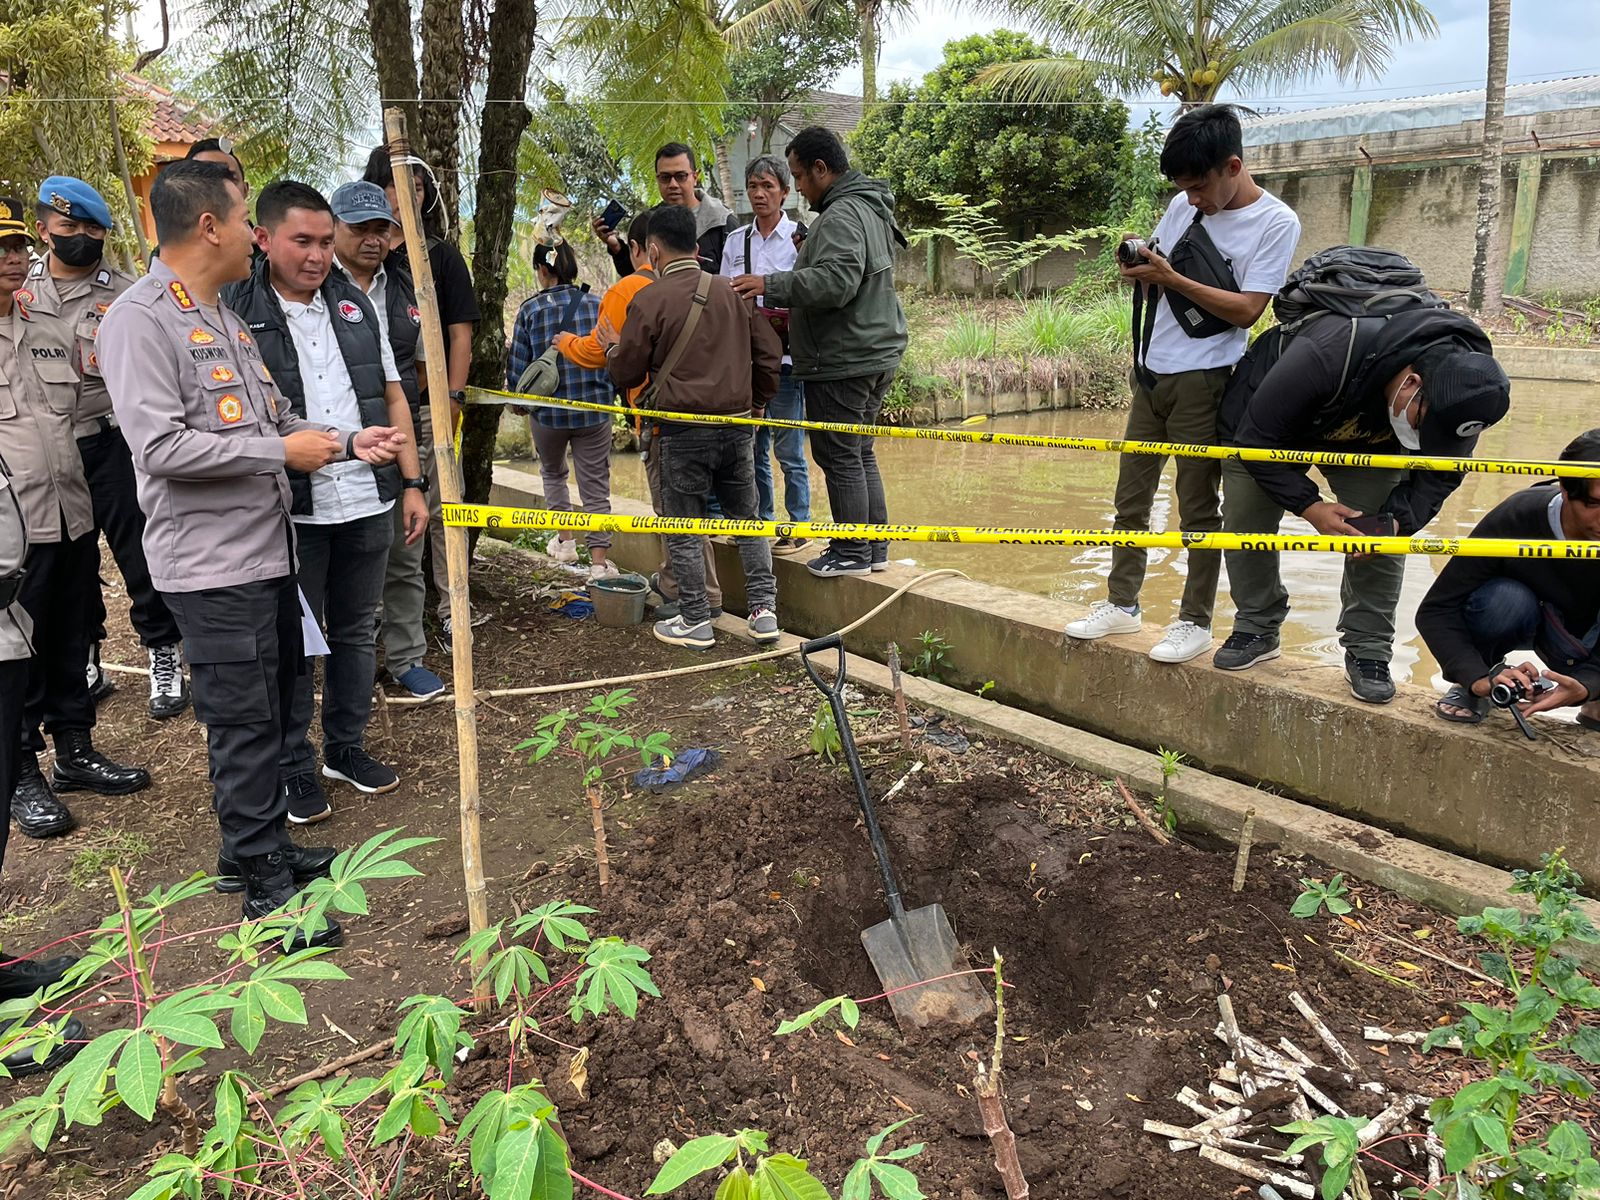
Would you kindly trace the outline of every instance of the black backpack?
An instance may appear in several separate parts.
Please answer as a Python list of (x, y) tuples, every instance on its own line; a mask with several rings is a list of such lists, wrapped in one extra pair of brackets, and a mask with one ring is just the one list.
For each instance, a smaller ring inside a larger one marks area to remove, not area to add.
[(1368, 361), (1390, 316), (1418, 309), (1448, 309), (1448, 302), (1429, 289), (1419, 268), (1403, 254), (1381, 248), (1340, 245), (1310, 256), (1287, 280), (1273, 300), (1273, 311), (1279, 322), (1257, 337), (1233, 371), (1219, 407), (1217, 429), (1220, 440), (1231, 441), (1252, 395), (1293, 338), (1315, 319), (1339, 318), (1349, 323), (1349, 334), (1341, 374), (1329, 403), (1338, 403), (1356, 371)]

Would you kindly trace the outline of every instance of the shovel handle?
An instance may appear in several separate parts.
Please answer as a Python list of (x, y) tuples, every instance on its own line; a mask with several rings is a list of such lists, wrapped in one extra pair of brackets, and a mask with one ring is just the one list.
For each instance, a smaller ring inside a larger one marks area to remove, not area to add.
[[(857, 750), (844, 701), (844, 688), (846, 681), (846, 655), (841, 634), (834, 633), (803, 643), (800, 648), (802, 663), (811, 680), (826, 697), (830, 705), (841, 747), (851, 773), (859, 804), (885, 888), (887, 902), (893, 919), (900, 922), (905, 912), (902, 897)], [(839, 651), (833, 683), (828, 685), (815, 668), (810, 656), (831, 649)]]

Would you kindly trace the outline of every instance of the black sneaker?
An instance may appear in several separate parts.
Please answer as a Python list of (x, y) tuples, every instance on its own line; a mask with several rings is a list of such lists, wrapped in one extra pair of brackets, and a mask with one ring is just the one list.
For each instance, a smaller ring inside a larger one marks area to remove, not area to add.
[(1363, 702), (1375, 704), (1387, 704), (1394, 699), (1396, 691), (1387, 662), (1375, 659), (1357, 658), (1347, 651), (1345, 655), (1345, 671), (1352, 695)]
[(302, 825), (315, 824), (333, 816), (333, 810), (314, 774), (307, 772), (288, 777), (283, 783), (287, 804), (287, 819), (291, 824)]
[(889, 566), (889, 542), (873, 542), (871, 546), (870, 570), (875, 573), (887, 571)]
[(365, 794), (381, 794), (396, 790), (400, 781), (396, 772), (374, 759), (360, 746), (326, 754), (322, 774), (326, 777), (349, 783)]
[(1271, 634), (1254, 634), (1236, 631), (1230, 634), (1213, 655), (1213, 665), (1220, 669), (1232, 671), (1245, 670), (1263, 661), (1278, 658), (1281, 653), (1279, 637)]
[(825, 578), (866, 575), (872, 571), (870, 559), (858, 559), (847, 557), (831, 547), (821, 555), (806, 564), (808, 571), (816, 577)]

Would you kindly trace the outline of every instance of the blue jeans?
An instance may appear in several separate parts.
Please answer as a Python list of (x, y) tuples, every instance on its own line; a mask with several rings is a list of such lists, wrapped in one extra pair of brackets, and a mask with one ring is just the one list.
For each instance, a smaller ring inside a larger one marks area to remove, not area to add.
[[(768, 522), (775, 518), (775, 499), (771, 461), (774, 446), (784, 480), (784, 502), (789, 521), (802, 522), (810, 520), (810, 490), (809, 469), (805, 453), (805, 432), (801, 430), (777, 430), (767, 427), (757, 427), (754, 442), (755, 472), (759, 518)], [(793, 377), (791, 366), (784, 365), (777, 395), (767, 409), (766, 417), (784, 420), (804, 420), (804, 384)]]
[(1499, 578), (1484, 583), (1470, 595), (1463, 606), (1463, 615), (1476, 647), (1488, 662), (1498, 663), (1514, 650), (1535, 650), (1551, 669), (1564, 673), (1574, 660), (1582, 661), (1600, 640), (1600, 623), (1581, 635), (1568, 631), (1530, 588), (1515, 580)]

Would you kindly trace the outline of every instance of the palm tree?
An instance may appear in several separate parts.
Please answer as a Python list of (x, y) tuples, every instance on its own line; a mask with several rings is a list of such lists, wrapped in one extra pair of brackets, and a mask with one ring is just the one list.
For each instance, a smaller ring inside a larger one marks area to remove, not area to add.
[(1436, 35), (1437, 22), (1421, 0), (989, 0), (988, 4), (1028, 24), (1071, 55), (991, 66), (979, 78), (1017, 99), (1038, 102), (1073, 99), (1087, 83), (1129, 97), (1155, 86), (1187, 106), (1213, 101), (1226, 83), (1242, 94), (1331, 71), (1345, 83), (1378, 76), (1387, 64), (1395, 41)]
[(1479, 188), (1473, 266), (1468, 302), (1472, 311), (1496, 313), (1501, 309), (1501, 287), (1488, 287), (1489, 273), (1496, 257), (1502, 184), (1502, 158), (1504, 135), (1504, 113), (1510, 32), (1511, 0), (1490, 0), (1488, 22), (1488, 54), (1483, 141), (1479, 172)]

